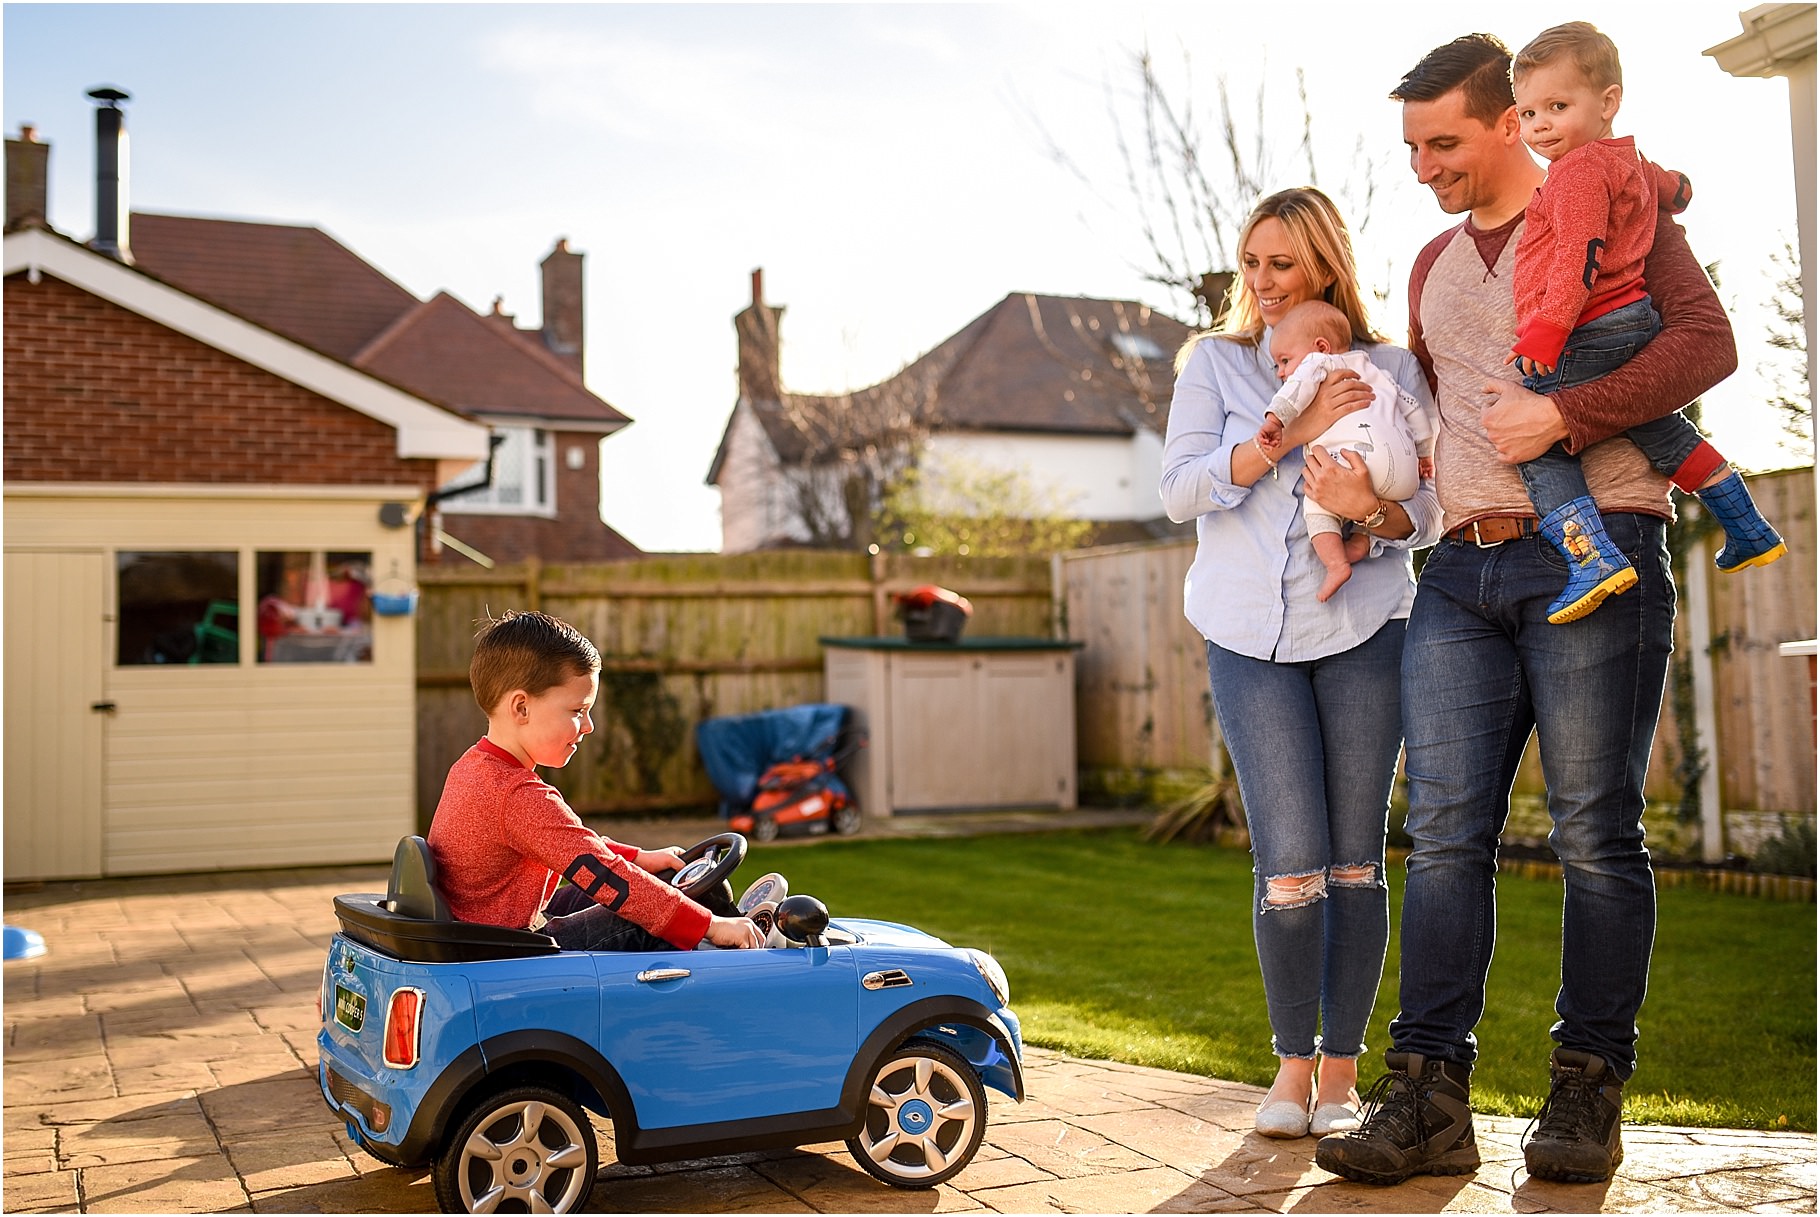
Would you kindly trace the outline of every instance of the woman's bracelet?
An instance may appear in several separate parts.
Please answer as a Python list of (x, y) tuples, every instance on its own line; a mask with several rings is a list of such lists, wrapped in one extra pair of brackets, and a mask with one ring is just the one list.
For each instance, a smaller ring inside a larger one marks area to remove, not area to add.
[(1278, 477), (1278, 463), (1272, 460), (1259, 443), (1258, 437), (1254, 435), (1252, 442), (1254, 448), (1267, 465), (1274, 480)]

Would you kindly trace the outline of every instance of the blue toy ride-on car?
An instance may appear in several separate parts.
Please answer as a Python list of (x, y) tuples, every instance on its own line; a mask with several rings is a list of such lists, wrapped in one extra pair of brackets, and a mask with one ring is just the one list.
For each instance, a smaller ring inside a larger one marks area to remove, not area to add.
[[(434, 864), (422, 837), (400, 842), (388, 892), (337, 896), (339, 927), (330, 947), (322, 981), (318, 1076), (323, 1095), (362, 1149), (399, 1167), (432, 1164), (436, 1201), (446, 1211), (578, 1211), (586, 1206), (600, 1162), (590, 1110), (610, 1119), (619, 1161), (645, 1164), (844, 1140), (860, 1166), (885, 1183), (907, 1188), (933, 1187), (964, 1169), (981, 1144), (987, 1116), (986, 1086), (1023, 1101), (1021, 1035), (1002, 968), (984, 951), (955, 947), (905, 925), (830, 916), (820, 902), (799, 894), (771, 904), (782, 878), (768, 875), (740, 903), (769, 934), (767, 949), (628, 952), (564, 952), (545, 934), (454, 921), (435, 886)], [(725, 832), (691, 848), (670, 880), (693, 898), (730, 904), (728, 879), (747, 853), (745, 837)]]

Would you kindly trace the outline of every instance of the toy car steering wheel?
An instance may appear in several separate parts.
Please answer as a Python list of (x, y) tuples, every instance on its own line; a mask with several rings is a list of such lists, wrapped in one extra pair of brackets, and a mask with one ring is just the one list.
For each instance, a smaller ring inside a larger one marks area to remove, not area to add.
[(690, 899), (698, 900), (728, 878), (743, 861), (749, 848), (746, 838), (738, 833), (727, 832), (710, 837), (688, 848), (681, 855), (683, 865), (669, 876), (668, 881)]

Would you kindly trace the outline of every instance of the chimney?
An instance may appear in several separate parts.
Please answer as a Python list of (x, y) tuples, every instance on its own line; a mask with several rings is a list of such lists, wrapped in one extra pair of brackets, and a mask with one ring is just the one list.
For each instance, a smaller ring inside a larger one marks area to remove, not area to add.
[(570, 251), (566, 238), (558, 238), (553, 251), (542, 261), (542, 335), (546, 345), (551, 351), (573, 365), (578, 375), (583, 372), (583, 254)]
[(6, 139), (5, 150), (6, 183), (5, 188), (6, 205), (4, 227), (6, 233), (28, 227), (48, 227), (48, 171), (49, 145), (38, 141), (35, 127), (22, 125), (18, 139)]
[(125, 91), (109, 86), (102, 86), (88, 92), (88, 96), (99, 103), (96, 121), (96, 232), (90, 246), (98, 252), (130, 264), (128, 196), (128, 142), (120, 102), (131, 99)]
[(752, 270), (752, 304), (734, 318), (738, 344), (738, 378), (740, 397), (753, 402), (780, 402), (783, 393), (780, 370), (780, 325), (783, 306), (771, 307), (764, 304), (762, 268)]

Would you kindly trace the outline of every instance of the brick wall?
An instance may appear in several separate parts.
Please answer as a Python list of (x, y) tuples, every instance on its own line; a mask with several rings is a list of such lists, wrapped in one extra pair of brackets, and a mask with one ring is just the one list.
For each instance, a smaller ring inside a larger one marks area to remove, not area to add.
[(45, 274), (35, 286), (19, 273), (4, 282), (4, 478), (24, 482), (110, 482), (411, 485), (427, 493), (435, 487), (434, 461), (397, 458), (394, 428)]
[[(451, 500), (442, 508), (442, 526), (446, 532), (501, 563), (517, 563), (534, 556), (548, 562), (574, 562), (612, 560), (641, 556), (641, 551), (602, 522), (599, 516), (599, 432), (555, 432), (551, 439), (556, 478), (556, 504), (560, 517), (556, 519), (458, 512), (458, 500)], [(567, 465), (567, 451), (578, 446), (586, 456), (581, 468), (573, 471)], [(468, 559), (445, 548), (438, 559), (445, 564), (464, 565)]]

